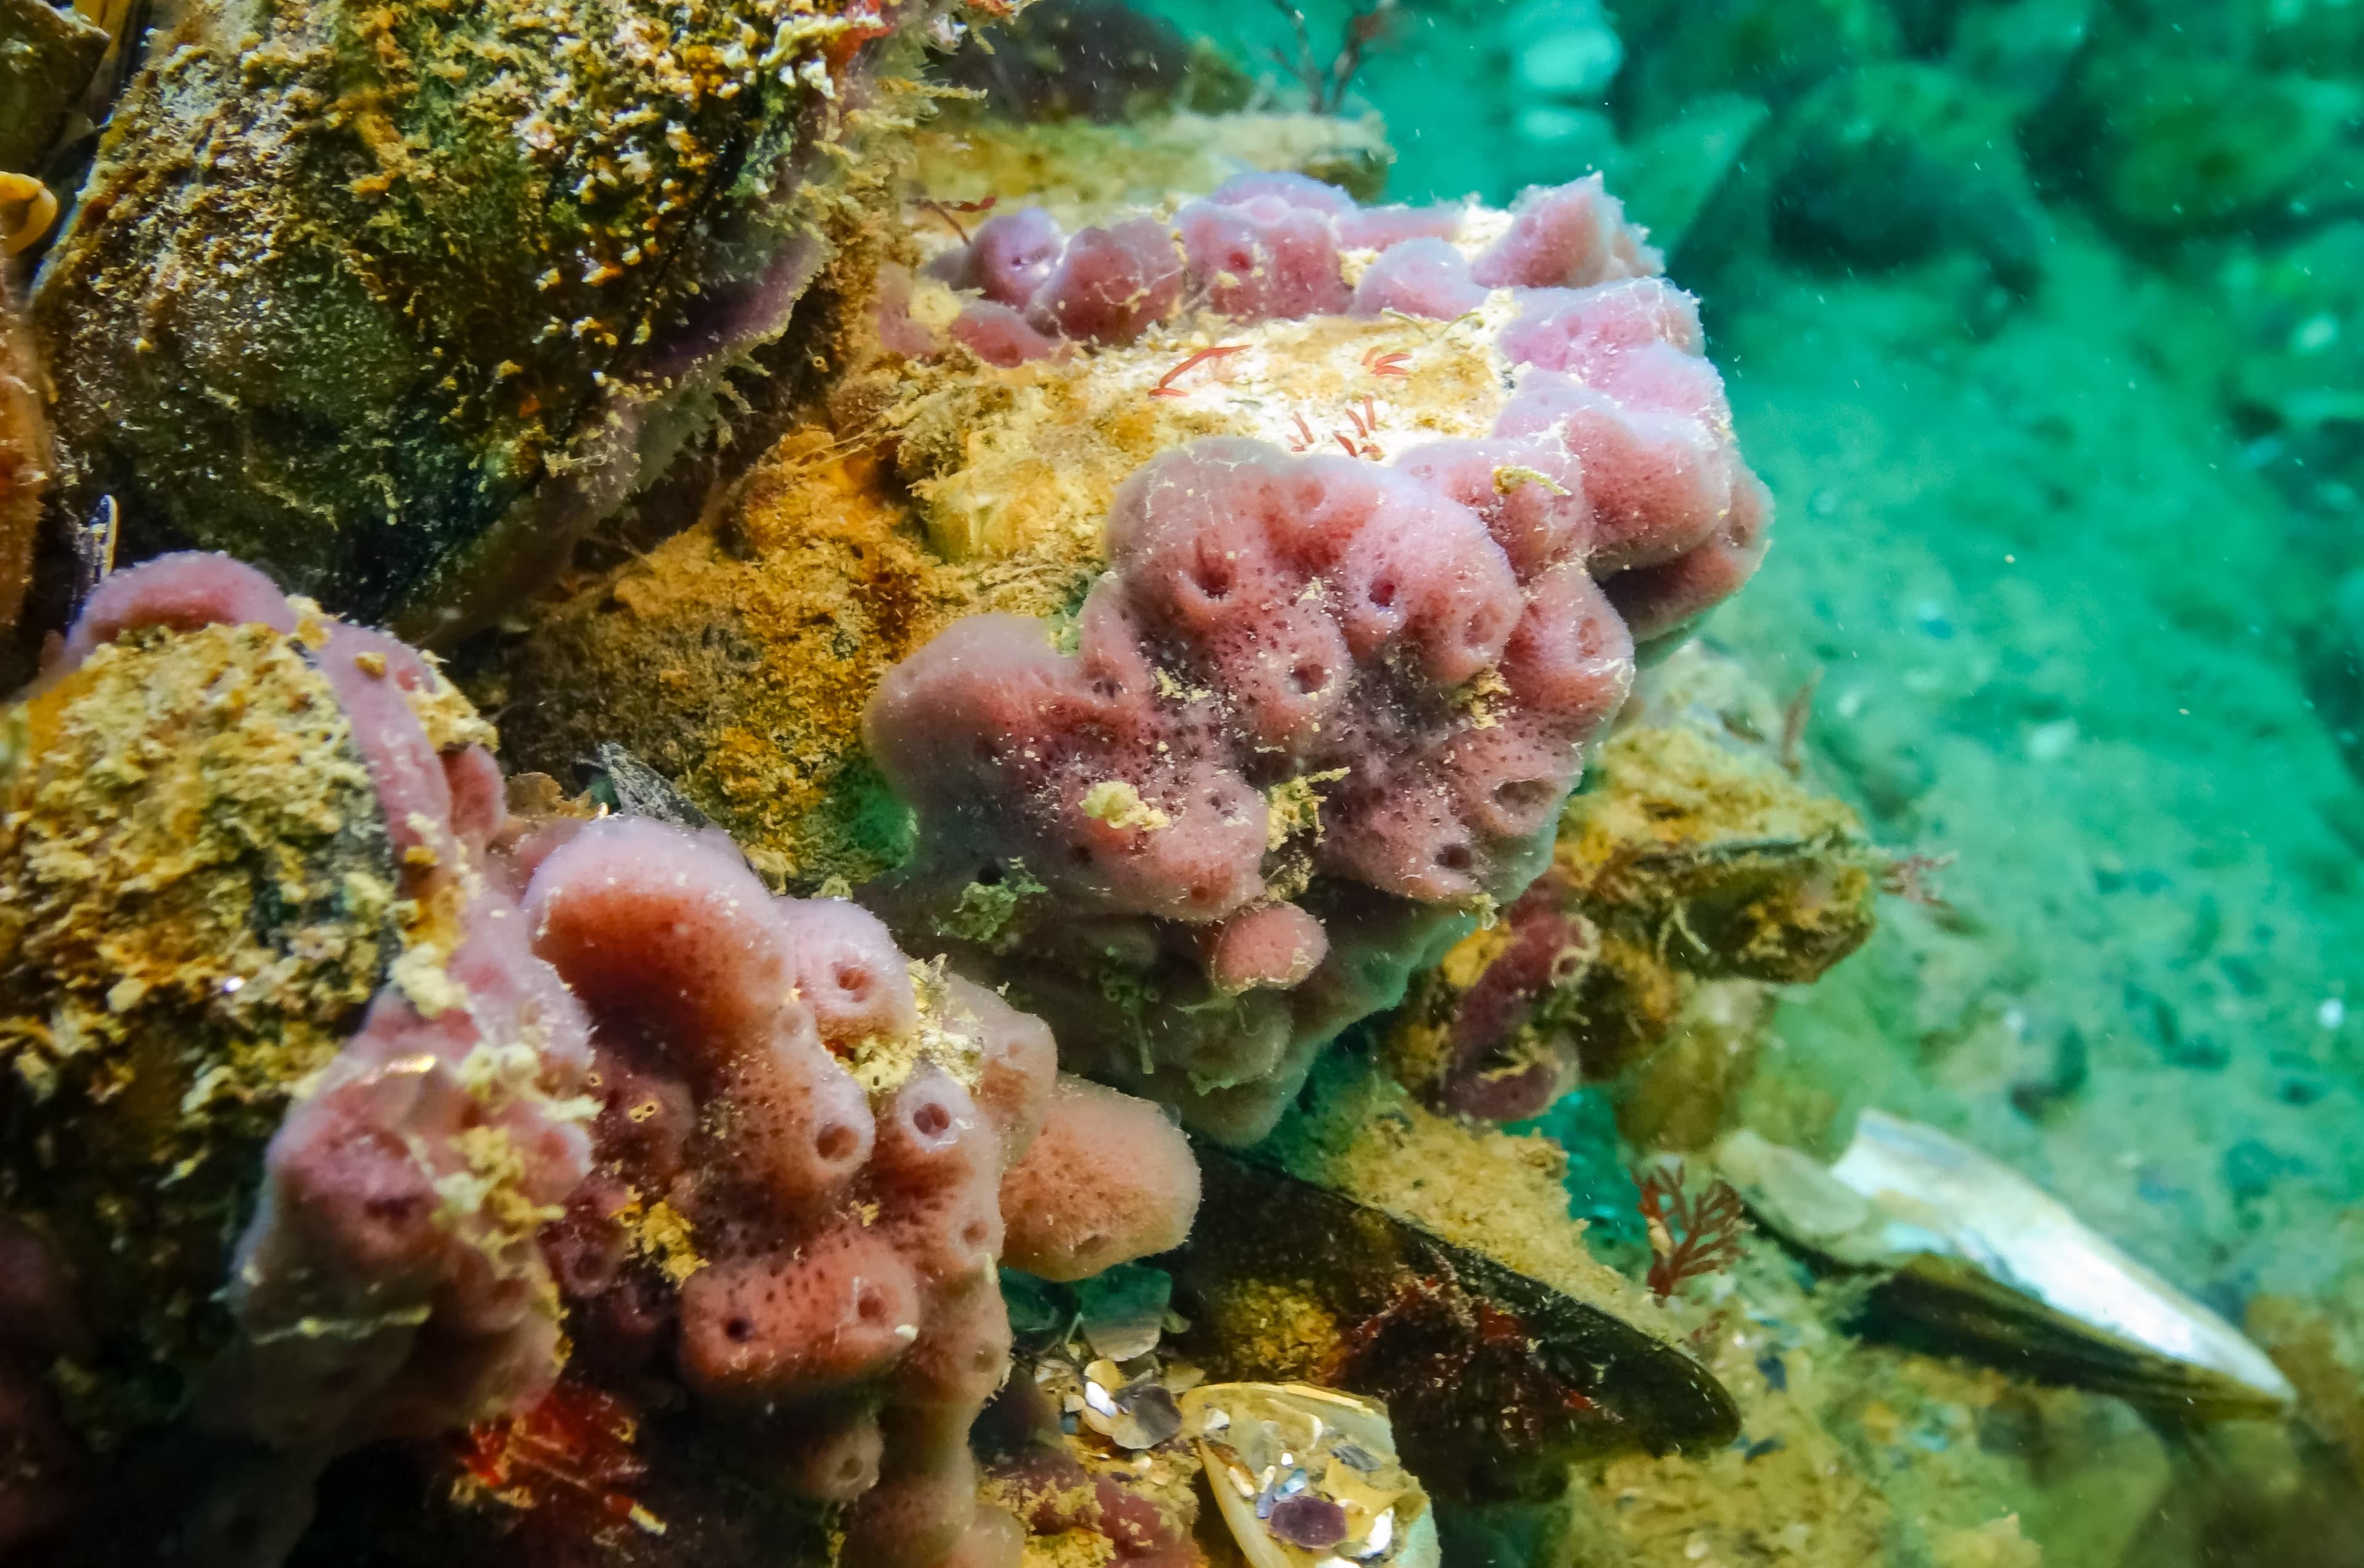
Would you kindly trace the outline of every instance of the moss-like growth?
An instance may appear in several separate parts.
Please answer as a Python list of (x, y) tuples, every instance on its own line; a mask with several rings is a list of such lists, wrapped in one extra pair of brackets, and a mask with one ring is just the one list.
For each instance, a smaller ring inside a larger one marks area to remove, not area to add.
[(675, 782), (697, 807), (733, 833), (768, 881), (810, 894), (834, 877), (859, 884), (900, 861), (907, 849), (909, 819), (860, 750), (861, 712), (883, 673), (959, 615), (990, 607), (1041, 614), (1065, 595), (1064, 576), (987, 572), (942, 562), (918, 540), (883, 487), (871, 453), (841, 451), (822, 434), (792, 435), (754, 470), (732, 510), (673, 539), (551, 608), (480, 692), (511, 709), (506, 740), (523, 762), (564, 777), (602, 741), (619, 743)]

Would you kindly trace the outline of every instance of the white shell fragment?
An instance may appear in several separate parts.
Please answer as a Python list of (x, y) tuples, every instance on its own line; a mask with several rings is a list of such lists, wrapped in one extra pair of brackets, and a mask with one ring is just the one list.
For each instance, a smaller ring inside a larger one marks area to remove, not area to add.
[(1947, 1331), (2017, 1353), (2051, 1376), (2200, 1418), (2276, 1414), (2295, 1397), (2291, 1384), (2267, 1356), (2223, 1318), (2187, 1296), (2079, 1220), (2071, 1211), (2010, 1167), (1929, 1127), (1868, 1108), (1845, 1155), (1832, 1167), (1745, 1130), (1718, 1147), (1717, 1162), (1760, 1218), (1791, 1241), (1845, 1265), (1890, 1270), (1891, 1304)]
[(1114, 1362), (1100, 1358), (1084, 1368), (1080, 1406), (1074, 1411), (1081, 1423), (1126, 1450), (1149, 1450), (1181, 1431), (1182, 1420), (1176, 1398), (1162, 1376), (1153, 1371), (1129, 1380)]
[(1423, 1488), (1397, 1461), (1392, 1430), (1384, 1408), (1374, 1402), (1310, 1385), (1240, 1383), (1200, 1385), (1180, 1396), (1185, 1430), (1196, 1442), (1217, 1505), (1250, 1568), (1438, 1568), (1441, 1561), (1433, 1511)]

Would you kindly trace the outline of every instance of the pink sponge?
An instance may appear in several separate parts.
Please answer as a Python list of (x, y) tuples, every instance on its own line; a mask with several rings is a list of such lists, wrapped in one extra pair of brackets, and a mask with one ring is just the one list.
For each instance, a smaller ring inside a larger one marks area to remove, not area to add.
[(1295, 205), (1290, 193), (1265, 192), (1228, 200), (1222, 195), (1184, 206), (1176, 218), (1188, 259), (1191, 282), (1217, 314), (1246, 319), (1344, 313), (1351, 297), (1340, 273), (1337, 236), (1327, 213), (1318, 206)]
[(1350, 307), (1356, 316), (1376, 317), (1388, 311), (1449, 321), (1479, 306), (1489, 293), (1472, 279), (1469, 261), (1457, 248), (1438, 238), (1412, 238), (1386, 249), (1366, 272), (1355, 289)]
[[(1656, 275), (1661, 262), (1596, 177), (1523, 195), (1503, 231), (1472, 261), (1455, 239), (1476, 219), (1458, 208), (1362, 210), (1339, 190), (1294, 174), (1240, 177), (1176, 215), (1192, 305), (1242, 320), (1343, 313), (1461, 317), (1503, 289), (1517, 313), (1494, 343), (1514, 387), (1487, 437), (1412, 446), (1390, 466), (1213, 437), (1154, 458), (1120, 488), (1106, 527), (1110, 570), (1080, 606), (1067, 654), (1034, 622), (998, 615), (959, 622), (887, 676), (865, 717), (868, 747), (919, 819), (914, 860), (869, 895), (913, 943), (942, 944), (1053, 1023), (1068, 1064), (1178, 1105), (1193, 1129), (1236, 1142), (1266, 1131), (1324, 1040), (1400, 995), (1404, 977), (1482, 907), (1516, 897), (1536, 873), (1589, 740), (1622, 701), (1635, 653), (1667, 646), (1748, 576), (1762, 555), (1770, 498), (1738, 457), (1722, 378), (1704, 356), (1696, 302)], [(1069, 339), (1113, 340), (1180, 305), (1161, 292), (1114, 317), (1088, 289), (1081, 236), (1031, 296), (1028, 322)], [(995, 264), (981, 243), (949, 266), (981, 280)], [(1341, 247), (1377, 250), (1350, 292)], [(1144, 247), (1171, 247), (1160, 225), (1136, 221)]]
[(1622, 204), (1607, 193), (1601, 175), (1595, 173), (1562, 186), (1529, 188), (1517, 201), (1510, 231), (1477, 260), (1472, 272), (1483, 286), (1576, 287), (1662, 272), (1664, 260), (1623, 218)]
[(1015, 1183), (1020, 1231), (1092, 1237), (1095, 1267), (1178, 1242), (1196, 1198), (1196, 1173), (1180, 1136), (1153, 1106), (1095, 1089), (1079, 1129), (1069, 1088), (1053, 1094), (1054, 1050), (1047, 1029), (985, 988), (909, 963), (876, 919), (848, 903), (772, 898), (727, 842), (635, 818), (556, 826), (519, 853), (534, 865), (524, 905), (534, 945), (590, 1009), (597, 1062), (597, 1177), (576, 1192), (556, 1248), (585, 1367), (628, 1385), (665, 1365), (710, 1409), (736, 1419), (782, 1482), (815, 1502), (849, 1504), (847, 1561), (919, 1568), (998, 1561), (1008, 1521), (976, 1510), (967, 1426), (1007, 1373), (1009, 1338), (994, 1265), (1005, 1256), (1005, 1185)]
[(1061, 339), (1104, 344), (1130, 343), (1149, 325), (1171, 315), (1180, 301), (1185, 274), (1171, 232), (1155, 220), (1136, 219), (1108, 228), (1087, 228), (1067, 240), (1042, 209), (1031, 208), (988, 221), (966, 248), (948, 253), (931, 270), (959, 286), (977, 288), (985, 296), (966, 307), (952, 327), (953, 337), (989, 363), (1005, 366), (1048, 356)]
[(1036, 330), (1019, 310), (988, 298), (967, 306), (950, 328), (953, 338), (987, 363), (1006, 368), (1031, 361), (1051, 357), (1058, 348), (1057, 340)]
[[(169, 554), (109, 578), (93, 595), (47, 678), (55, 679), (129, 629), (240, 622), (299, 634), (348, 723), (393, 849), (406, 951), (352, 1036), (291, 1104), (264, 1150), (256, 1198), (222, 1293), (237, 1332), (202, 1377), (190, 1411), (229, 1454), (247, 1443), (272, 1458), (231, 1480), (148, 1478), (169, 1490), (216, 1491), (188, 1527), (278, 1542), (301, 1526), (311, 1475), (340, 1451), (385, 1436), (433, 1434), (539, 1396), (558, 1371), (558, 1326), (536, 1231), (587, 1170), (587, 1140), (566, 1104), (589, 1064), (584, 1021), (570, 995), (529, 952), (515, 903), (487, 862), (488, 840), (501, 821), (499, 772), (481, 746), (439, 748), (415, 699), (440, 700), (438, 677), (418, 653), (386, 635), (339, 623), (284, 596), (263, 574), (220, 555)], [(20, 1313), (0, 1291), (0, 1366), (13, 1359)], [(92, 1528), (137, 1533), (150, 1525), (100, 1518)], [(39, 1291), (55, 1315), (62, 1284)], [(38, 1271), (19, 1259), (4, 1271), (28, 1279)], [(0, 1421), (39, 1431), (20, 1411)]]
[(1588, 740), (1622, 702), (1632, 668), (1631, 640), (1581, 563), (1582, 513), (1502, 505), (1491, 521), (1418, 474), (1341, 457), (1293, 457), (1253, 440), (1215, 437), (1154, 459), (1121, 488), (1108, 528), (1111, 567), (1082, 608), (1076, 654), (1057, 654), (1031, 624), (1005, 617), (958, 626), (890, 673), (866, 716), (871, 751), (920, 816), (920, 855), (881, 896), (899, 918), (925, 926), (975, 883), (1035, 877), (1052, 896), (986, 963), (1049, 1016), (1072, 1060), (1184, 1104), (1188, 1119), (1220, 1137), (1254, 1138), (1268, 1126), (1321, 1040), (1346, 1021), (1328, 1001), (1367, 964), (1407, 972), (1414, 953), (1357, 951), (1322, 911), (1355, 899), (1394, 901), (1439, 912), (1515, 894), (1533, 875)]
[(1091, 228), (1079, 231), (1037, 290), (1029, 307), (1030, 319), (1042, 329), (1067, 338), (1099, 343), (1131, 343), (1149, 324), (1172, 315), (1183, 290), (1183, 268), (1167, 228), (1152, 219), (1136, 219), (1108, 228)]
[(987, 298), (1010, 307), (1024, 307), (1058, 262), (1065, 241), (1056, 222), (1042, 208), (1029, 208), (990, 218), (981, 225), (966, 250), (970, 269), (955, 282), (981, 289)]
[[(259, 1208), (240, 1242), (228, 1296), (245, 1339), (231, 1354), (249, 1365), (220, 1382), (223, 1417), (276, 1443), (337, 1445), (393, 1432), (429, 1433), (538, 1392), (555, 1373), (556, 1324), (542, 1306), (549, 1286), (529, 1217), (562, 1200), (585, 1170), (585, 1140), (556, 1106), (587, 1065), (582, 1021), (566, 992), (527, 952), (513, 905), (478, 873), (497, 818), (497, 771), (480, 747), (439, 753), (406, 697), (436, 679), (417, 652), (384, 634), (326, 620), (318, 664), (351, 723), (402, 867), (404, 897), (451, 911), (456, 929), (440, 960), (440, 982), (382, 992), (357, 1033), (287, 1116), (268, 1147)], [(106, 639), (143, 624), (187, 627), (229, 618), (294, 628), (298, 612), (264, 576), (223, 556), (165, 555), (105, 583), (65, 644), (68, 666)], [(488, 1150), (516, 1160), (515, 1180), (476, 1187)], [(369, 1324), (366, 1332), (303, 1333), (302, 1324)]]
[(1720, 375), (1702, 354), (1695, 303), (1657, 279), (1638, 279), (1586, 289), (1537, 291), (1500, 340), (1506, 358), (1529, 366), (1495, 425), (1496, 436), (1559, 449), (1578, 460), (1592, 516), (1591, 566), (1643, 643), (1672, 637), (1745, 581), (1761, 557), (1771, 497), (1739, 458)]
[[(931, 274), (982, 295), (954, 328), (954, 336), (992, 364), (1008, 365), (1041, 356), (1042, 345), (1013, 331), (1009, 312), (1018, 312), (1040, 335), (1099, 344), (1131, 343), (1151, 324), (1170, 317), (1188, 299), (1221, 316), (1251, 320), (1389, 310), (1448, 320), (1472, 309), (1493, 288), (1568, 289), (1657, 273), (1662, 262), (1596, 176), (1523, 195), (1507, 233), (1472, 261), (1451, 241), (1467, 224), (1460, 206), (1362, 208), (1336, 187), (1291, 172), (1242, 174), (1176, 213), (1173, 228), (1146, 217), (1083, 231), (1065, 241), (1050, 215), (1033, 207), (989, 219), (967, 244), (937, 258)], [(1352, 289), (1342, 272), (1341, 250), (1349, 248), (1380, 252)], [(891, 346), (903, 352), (912, 328), (897, 306), (881, 315)]]
[(1383, 250), (1415, 239), (1449, 239), (1462, 229), (1466, 210), (1454, 204), (1419, 207), (1398, 206), (1347, 211), (1333, 219), (1342, 247)]
[(1009, 1228), (1003, 1258), (1013, 1266), (1054, 1282), (1079, 1280), (1124, 1262), (1170, 1250), (1185, 1240), (1199, 1199), (1199, 1173), (1180, 1134), (1157, 1106), (1086, 1080), (1061, 1075), (1034, 1149), (1003, 1176), (999, 1202)]

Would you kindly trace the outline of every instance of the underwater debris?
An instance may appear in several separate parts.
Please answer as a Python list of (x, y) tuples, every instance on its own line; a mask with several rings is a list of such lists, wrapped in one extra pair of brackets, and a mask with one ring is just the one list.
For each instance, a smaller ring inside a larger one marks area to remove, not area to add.
[(1205, 1377), (1194, 1364), (1174, 1354), (1165, 1332), (1183, 1324), (1169, 1309), (1171, 1278), (1154, 1267), (1122, 1265), (1068, 1288), (1004, 1273), (1019, 1349), (1011, 1375), (984, 1416), (976, 1433), (984, 1462), (983, 1497), (1020, 1519), (1031, 1538), (1026, 1561), (1113, 1562), (1131, 1568), (1206, 1568), (1209, 1560), (1193, 1536), (1201, 1510), (1199, 1460), (1188, 1438), (1179, 1399)]
[(569, 544), (709, 421), (722, 374), (778, 332), (823, 258), (812, 220), (839, 154), (870, 113), (873, 72), (898, 34), (933, 8), (723, 0), (683, 9), (628, 1), (591, 14), (517, 0), (465, 9), (337, 5), (256, 15), (229, 0), (202, 0), (162, 39), (105, 129), (95, 172), (45, 271), (33, 306), (54, 379), (61, 484), (71, 512), (108, 493), (122, 499), (138, 554), (184, 541), (257, 558), (334, 606), (444, 638), (490, 617), (563, 562)]
[(2295, 1397), (2286, 1376), (2237, 1330), (2082, 1224), (2068, 1209), (2002, 1163), (1932, 1129), (1868, 1107), (1845, 1153), (1831, 1167), (1744, 1129), (1718, 1145), (1716, 1159), (1758, 1215), (1781, 1237), (1838, 1267), (1875, 1273), (1874, 1308), (1925, 1325), (1950, 1345), (1983, 1351), (2011, 1371), (2113, 1394), (2167, 1417), (2199, 1421), (2280, 1415)]
[(1436, 1568), (1441, 1561), (1433, 1510), (1418, 1479), (1398, 1461), (1387, 1410), (1374, 1402), (1305, 1384), (1201, 1384), (1181, 1396), (1181, 1418), (1199, 1451), (1217, 1507), (1249, 1568), (1311, 1568), (1342, 1559), (1391, 1568)]
[(1201, 1510), (1199, 1462), (1186, 1435), (1178, 1397), (1202, 1379), (1189, 1364), (1151, 1352), (1118, 1362), (1093, 1358), (1083, 1345), (1071, 1340), (1020, 1358), (1011, 1378), (980, 1424), (985, 1502), (1020, 1520), (1030, 1544), (1024, 1560), (1122, 1564), (1124, 1568), (1204, 1568), (1209, 1560), (1193, 1539)]

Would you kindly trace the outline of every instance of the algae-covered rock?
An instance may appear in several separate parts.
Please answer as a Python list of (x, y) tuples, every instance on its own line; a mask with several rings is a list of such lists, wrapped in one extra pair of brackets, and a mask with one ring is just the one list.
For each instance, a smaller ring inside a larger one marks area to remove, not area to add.
[(2137, 235), (2165, 237), (2216, 230), (2266, 216), (2320, 182), (2336, 190), (2345, 180), (2342, 139), (2364, 114), (2364, 94), (2354, 83), (2288, 72), (2262, 72), (2233, 59), (2143, 43), (2098, 51), (2034, 131), (2036, 144), (2066, 181), (2087, 187), (2105, 216)]
[(402, 947), (393, 848), (351, 725), (302, 640), (257, 625), (136, 633), (6, 712), (0, 754), (0, 1206), (37, 1229), (69, 1266), (99, 1351), (80, 1388), (103, 1402), (83, 1423), (105, 1431), (168, 1411), (181, 1392), (162, 1368), (190, 1368), (221, 1345), (229, 1328), (218, 1293), (230, 1248), (253, 1203), (262, 1148), (299, 1084), (334, 1056)]
[[(687, 530), (525, 611), (515, 624), (528, 631), (477, 676), (476, 695), (504, 713), (507, 745), (521, 762), (568, 779), (601, 742), (620, 744), (679, 785), (699, 809), (733, 832), (766, 877), (804, 891), (873, 878), (908, 853), (909, 819), (860, 749), (860, 709), (886, 671), (961, 616), (997, 611), (1040, 617), (1071, 610), (1104, 561), (1100, 525), (1118, 483), (1156, 450), (1235, 424), (1143, 395), (1188, 350), (1179, 336), (1090, 360), (998, 370), (965, 357), (919, 364), (883, 350), (869, 329), (878, 271), (917, 264), (912, 226), (944, 229), (951, 206), (1029, 196), (1073, 223), (1103, 222), (1136, 203), (1161, 204), (1244, 167), (1299, 169), (1336, 157), (1385, 157), (1374, 127), (1310, 116), (1181, 115), (1137, 125), (970, 123), (917, 132), (911, 161), (917, 205), (864, 181), (858, 194), (892, 212), (840, 210), (830, 231), (837, 252), (866, 262), (832, 268), (842, 360), (854, 367), (831, 390), (826, 418), (793, 428)], [(1399, 345), (1423, 346), (1416, 329), (1343, 322), (1269, 324), (1276, 370), (1307, 395), (1343, 405), (1371, 389), (1413, 403), (1423, 424), (1449, 417), (1465, 394), (1500, 400), (1472, 329), (1455, 329), (1453, 349), (1419, 355), (1427, 377), (1416, 393), (1372, 373), (1364, 361)], [(1302, 339), (1321, 352), (1301, 367), (1287, 362)]]
[(1773, 156), (1771, 232), (1777, 244), (1805, 261), (1877, 267), (1919, 261), (1952, 247), (1977, 253), (2003, 285), (2023, 294), (2035, 282), (2047, 224), (2020, 164), (2014, 143), (2012, 100), (1943, 69), (1917, 62), (1889, 61), (1834, 78), (1799, 103)]
[(1020, 199), (1043, 206), (1065, 227), (1102, 222), (1132, 207), (1156, 207), (1214, 189), (1234, 174), (1257, 171), (1296, 171), (1332, 183), (1366, 202), (1379, 195), (1394, 156), (1380, 121), (1280, 112), (1206, 113), (1185, 108), (1108, 126), (1078, 118), (1031, 125), (955, 116), (920, 129), (913, 138), (916, 183), (931, 197), (942, 203)]
[(1636, 1142), (1681, 1148), (1712, 1138), (1749, 1070), (1767, 984), (1810, 982), (1855, 950), (1872, 930), (1872, 904), (1888, 863), (1848, 807), (1796, 778), (1780, 761), (1781, 715), (1729, 660), (1694, 646), (1645, 675), (1636, 703), (1561, 817), (1551, 869), (1494, 924), (1469, 934), (1419, 982), (1386, 1037), (1392, 1069), (1434, 1105), (1495, 1120), (1538, 1115), (1579, 1078), (1623, 1081), (1622, 1120)]
[(293, 7), (211, 0), (162, 39), (109, 124), (91, 181), (34, 302), (57, 387), (56, 419), (70, 496), (116, 495), (135, 546), (192, 541), (262, 562), (339, 609), (440, 632), (497, 606), (703, 422), (713, 381), (737, 352), (778, 332), (820, 258), (808, 190), (831, 167), (862, 70), (913, 12), (781, 0), (552, 0), (458, 7), (340, 4)]
[[(2240, 353), (2233, 367), (2230, 395), (2238, 412), (2298, 439), (2364, 423), (2364, 224), (2351, 219), (2327, 227), (2288, 247), (2245, 249), (2228, 260), (2221, 275), (2229, 316), (2241, 333)], [(2339, 460), (2330, 452), (2314, 452), (2316, 462), (2326, 466)]]
[(1012, 573), (1004, 581), (946, 563), (924, 547), (882, 489), (875, 453), (837, 449), (825, 432), (806, 430), (786, 439), (756, 466), (730, 508), (536, 614), (534, 637), (513, 649), (484, 694), (513, 710), (507, 742), (527, 763), (567, 778), (605, 742), (620, 745), (679, 786), (699, 809), (732, 831), (767, 879), (810, 892), (834, 877), (859, 884), (898, 862), (907, 851), (907, 817), (860, 750), (861, 710), (884, 673), (959, 614), (988, 606), (1035, 614), (1058, 606), (1069, 590), (1065, 575)]
[(1645, 128), (1669, 119), (1695, 96), (1732, 91), (1783, 106), (1837, 72), (1898, 54), (1901, 41), (1894, 9), (1879, 0), (1715, 0), (1704, 5), (1689, 0), (1645, 0), (1616, 8), (1628, 55), (1620, 92)]
[(0, 0), (0, 172), (31, 172), (42, 165), (109, 45), (110, 35), (72, 9), (54, 6), (47, 0)]
[(2122, 1402), (2080, 1392), (2033, 1387), (1992, 1371), (1851, 1338), (1842, 1330), (1853, 1301), (1845, 1288), (1810, 1284), (1771, 1242), (1758, 1239), (1734, 1270), (1721, 1305), (1687, 1309), (1701, 1354), (1738, 1404), (1741, 1438), (1714, 1452), (1660, 1456), (1626, 1454), (1577, 1466), (1557, 1508), (1448, 1518), (1447, 1539), (1482, 1563), (1478, 1542), (1525, 1537), (1531, 1555), (1500, 1559), (1557, 1567), (1611, 1562), (1622, 1568), (1681, 1568), (1757, 1560), (1824, 1568), (1883, 1568), (1925, 1562), (1935, 1568), (2028, 1568), (2035, 1562), (2091, 1565), (2176, 1561), (2145, 1555), (2138, 1542), (2171, 1481), (2169, 1444)]

